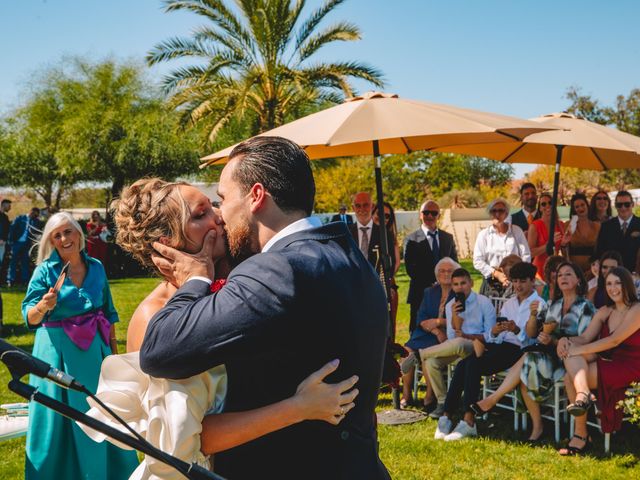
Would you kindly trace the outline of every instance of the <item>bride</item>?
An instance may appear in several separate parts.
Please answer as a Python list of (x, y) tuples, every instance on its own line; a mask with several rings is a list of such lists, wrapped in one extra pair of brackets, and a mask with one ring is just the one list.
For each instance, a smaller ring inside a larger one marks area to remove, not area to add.
[[(222, 365), (185, 380), (156, 379), (140, 371), (138, 354), (149, 320), (171, 297), (178, 289), (165, 279), (143, 300), (134, 313), (127, 332), (127, 354), (107, 357), (103, 363), (97, 396), (124, 417), (127, 422), (155, 446), (188, 462), (196, 462), (211, 469), (208, 455), (237, 446), (271, 432), (305, 420), (322, 420), (337, 425), (353, 407), (358, 390), (353, 388), (358, 379), (356, 375), (338, 384), (327, 384), (321, 381), (338, 367), (338, 360), (334, 360), (305, 379), (292, 397), (264, 407), (244, 412), (222, 413), (227, 382), (225, 369)], [(120, 198), (114, 202), (112, 209), (117, 229), (116, 242), (143, 265), (159, 273), (152, 261), (153, 243), (158, 242), (192, 253), (201, 251), (207, 233), (215, 229), (217, 241), (211, 253), (216, 265), (216, 276), (226, 276), (230, 269), (221, 221), (212, 208), (210, 200), (197, 189), (184, 182), (166, 182), (157, 178), (141, 179), (123, 190)], [(175, 470), (147, 456), (131, 477), (137, 479), (182, 478)], [(89, 414), (109, 423), (113, 427), (124, 430), (92, 401)], [(106, 438), (95, 431), (84, 429), (94, 440), (101, 441)], [(212, 292), (224, 287), (224, 279), (216, 279), (212, 285)]]

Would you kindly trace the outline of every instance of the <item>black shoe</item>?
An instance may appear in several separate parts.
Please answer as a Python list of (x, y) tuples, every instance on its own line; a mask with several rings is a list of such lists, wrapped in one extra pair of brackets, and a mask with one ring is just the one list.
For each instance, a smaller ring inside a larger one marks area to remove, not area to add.
[(585, 444), (580, 448), (568, 445), (564, 448), (558, 450), (558, 453), (562, 456), (577, 456), (585, 454), (588, 450), (590, 446), (591, 439), (587, 436), (588, 437), (583, 437), (579, 435), (574, 434), (572, 438), (576, 438), (585, 442)]
[(432, 412), (436, 409), (438, 404), (437, 401), (438, 400), (434, 400), (427, 404), (423, 404), (422, 409), (424, 413), (428, 414)]
[[(567, 411), (570, 415), (575, 416), (582, 416), (586, 414), (593, 403), (592, 397), (590, 393), (578, 392), (576, 395), (576, 401), (567, 406)], [(584, 395), (584, 400), (577, 400), (578, 395)]]
[(491, 408), (485, 411), (479, 406), (477, 402), (475, 402), (469, 406), (470, 408), (476, 416), (483, 416), (487, 414), (492, 411), (494, 407)]

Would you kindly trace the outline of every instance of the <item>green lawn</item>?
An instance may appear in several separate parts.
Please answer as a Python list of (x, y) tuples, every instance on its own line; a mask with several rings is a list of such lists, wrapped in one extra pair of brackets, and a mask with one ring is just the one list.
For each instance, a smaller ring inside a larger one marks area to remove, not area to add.
[[(510, 413), (489, 415), (488, 421), (479, 421), (480, 439), (451, 443), (433, 440), (436, 422), (431, 419), (411, 425), (379, 427), (380, 453), (393, 478), (402, 479), (530, 479), (628, 479), (640, 477), (638, 458), (640, 447), (633, 440), (639, 438), (637, 429), (630, 427), (612, 440), (614, 455), (608, 456), (602, 455), (602, 437), (594, 432), (595, 446), (591, 455), (583, 458), (562, 458), (557, 455), (550, 435), (548, 444), (534, 448), (520, 443), (525, 434), (513, 432)], [(158, 280), (137, 278), (111, 281), (114, 301), (122, 320), (117, 330), (120, 345), (123, 350), (128, 320), (139, 302), (156, 284)], [(26, 330), (19, 314), (19, 306), (25, 291), (13, 289), (3, 292), (5, 312), (5, 330), (8, 341), (27, 349), (32, 347), (33, 335)], [(0, 443), (0, 480), (8, 479), (17, 480), (23, 477), (24, 442), (24, 438)], [(399, 309), (397, 339), (401, 343), (407, 340), (408, 306), (402, 302), (406, 297), (408, 278), (402, 268), (398, 277), (401, 304)], [(21, 401), (6, 388), (9, 376), (5, 368), (0, 367), (0, 403)], [(379, 403), (379, 409), (391, 408), (390, 394), (382, 394)], [(479, 285), (480, 279), (477, 273), (474, 277), (476, 289)], [(552, 432), (552, 424), (546, 424), (547, 432)], [(462, 262), (464, 266), (470, 268), (470, 262)]]

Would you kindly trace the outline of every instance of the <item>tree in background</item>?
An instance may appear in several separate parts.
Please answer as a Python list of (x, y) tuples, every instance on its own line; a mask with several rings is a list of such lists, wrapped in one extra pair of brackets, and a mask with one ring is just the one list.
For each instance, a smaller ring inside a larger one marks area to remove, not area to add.
[[(571, 105), (566, 109), (569, 113), (603, 125), (612, 125), (624, 132), (640, 136), (640, 89), (632, 89), (628, 96), (618, 95), (614, 106), (602, 106), (600, 102), (589, 95), (584, 95), (579, 87), (572, 87), (567, 90), (566, 97), (571, 101)], [(640, 169), (616, 169), (604, 172), (601, 176), (599, 185), (612, 190), (619, 190), (634, 186), (640, 185)], [(564, 168), (562, 176), (564, 177)]]
[(130, 64), (118, 64), (113, 61), (91, 63), (76, 59), (47, 71), (36, 81), (23, 106), (16, 110), (5, 122), (8, 152), (0, 167), (0, 176), (8, 186), (31, 188), (43, 199), (47, 207), (59, 208), (64, 194), (78, 182), (109, 182), (111, 196), (117, 195), (125, 184), (144, 176), (161, 176), (168, 179), (184, 174), (196, 173), (199, 160), (197, 132), (181, 132), (178, 125), (178, 114), (168, 107), (159, 91), (146, 80), (143, 68)]
[(301, 18), (306, 0), (247, 0), (237, 1), (238, 15), (222, 0), (170, 0), (165, 2), (167, 12), (184, 11), (195, 13), (208, 21), (188, 38), (172, 38), (157, 45), (149, 52), (147, 59), (150, 65), (176, 59), (204, 59), (204, 63), (178, 68), (165, 78), (164, 86), (172, 95), (170, 103), (180, 111), (182, 125), (206, 124), (210, 140), (215, 139), (220, 130), (235, 119), (250, 130), (246, 136), (251, 136), (317, 110), (320, 106), (340, 102), (344, 96), (351, 96), (354, 90), (349, 80), (355, 78), (363, 79), (376, 86), (383, 86), (381, 73), (373, 67), (357, 61), (327, 62), (314, 61), (315, 54), (325, 46), (340, 41), (354, 41), (361, 38), (359, 28), (352, 23), (341, 21), (320, 30), (320, 23), (345, 0), (328, 0), (305, 18)]
[(65, 111), (64, 140), (61, 154), (66, 169), (86, 171), (91, 181), (107, 181), (111, 183), (111, 195), (116, 196), (125, 184), (144, 176), (159, 176), (170, 179), (182, 174), (195, 172), (199, 161), (197, 132), (179, 132), (177, 114), (169, 108), (155, 87), (148, 82), (141, 67), (130, 64), (118, 64), (112, 61), (94, 64), (78, 61), (71, 74), (64, 79), (62, 86), (68, 93), (69, 102)]
[(82, 172), (64, 169), (60, 157), (61, 142), (63, 137), (63, 117), (61, 113), (64, 107), (64, 99), (56, 85), (60, 75), (56, 72), (49, 72), (43, 79), (24, 106), (15, 111), (5, 122), (5, 146), (0, 165), (0, 178), (4, 185), (20, 188), (25, 188), (34, 193), (43, 201), (47, 208), (59, 208), (63, 196), (75, 182), (82, 179)]
[[(416, 210), (425, 198), (434, 198), (440, 200), (442, 208), (447, 208), (453, 205), (460, 207), (472, 207), (481, 205), (495, 196), (504, 196), (510, 187), (510, 181), (513, 175), (513, 166), (478, 158), (438, 153), (416, 152), (408, 155), (393, 155), (385, 156), (382, 162), (382, 173), (385, 198), (398, 210)], [(373, 162), (372, 157), (357, 157), (350, 159), (313, 162), (316, 182), (316, 210), (320, 212), (337, 211), (340, 204), (350, 205), (352, 194), (362, 190), (375, 194)]]

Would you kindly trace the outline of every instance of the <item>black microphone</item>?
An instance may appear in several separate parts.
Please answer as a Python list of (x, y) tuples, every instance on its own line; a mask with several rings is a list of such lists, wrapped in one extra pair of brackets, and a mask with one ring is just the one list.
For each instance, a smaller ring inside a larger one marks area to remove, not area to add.
[(0, 339), (0, 359), (9, 369), (13, 377), (17, 379), (29, 373), (42, 378), (48, 379), (65, 388), (82, 392), (86, 392), (86, 388), (71, 376), (24, 351)]

